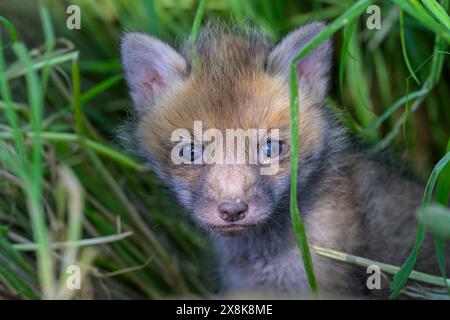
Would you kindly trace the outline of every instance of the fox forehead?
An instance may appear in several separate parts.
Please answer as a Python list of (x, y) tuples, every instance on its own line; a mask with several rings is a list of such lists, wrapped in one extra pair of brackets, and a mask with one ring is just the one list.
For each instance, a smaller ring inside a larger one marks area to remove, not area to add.
[(289, 97), (281, 81), (261, 73), (259, 74), (252, 74), (214, 82), (194, 77), (187, 80), (184, 86), (171, 94), (168, 98), (161, 101), (161, 105), (155, 107), (148, 115), (148, 121), (154, 126), (167, 128), (169, 132), (177, 128), (192, 128), (194, 121), (202, 121), (204, 128), (228, 129), (239, 128), (243, 129), (256, 128), (284, 128), (289, 122)]
[[(280, 139), (289, 141), (289, 94), (287, 84), (281, 79), (262, 72), (255, 72), (230, 79), (222, 79), (222, 81), (207, 81), (206, 78), (191, 77), (160, 101), (152, 110), (141, 119), (138, 134), (144, 147), (154, 154), (167, 154), (171, 147), (171, 135), (174, 130), (182, 128), (192, 132), (195, 121), (201, 121), (203, 130), (212, 128), (221, 130), (224, 135), (226, 129), (279, 129)], [(300, 123), (300, 127), (303, 135), (302, 142), (308, 150), (315, 143), (323, 125), (319, 110), (311, 103), (304, 99)]]

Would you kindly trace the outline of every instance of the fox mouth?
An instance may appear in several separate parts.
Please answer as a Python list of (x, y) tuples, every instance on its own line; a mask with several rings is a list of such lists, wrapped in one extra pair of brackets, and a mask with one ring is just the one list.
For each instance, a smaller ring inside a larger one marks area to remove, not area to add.
[(228, 224), (226, 225), (209, 225), (209, 228), (214, 231), (222, 235), (229, 236), (235, 236), (244, 234), (251, 229), (254, 225), (246, 224)]

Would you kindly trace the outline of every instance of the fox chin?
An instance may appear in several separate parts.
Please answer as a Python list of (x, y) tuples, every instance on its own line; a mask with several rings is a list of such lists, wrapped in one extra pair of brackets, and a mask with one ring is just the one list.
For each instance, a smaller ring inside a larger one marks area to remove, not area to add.
[[(193, 220), (208, 232), (218, 260), (218, 272), (223, 290), (230, 292), (260, 292), (271, 294), (308, 295), (310, 290), (291, 223), (289, 208), (290, 155), (289, 76), (291, 62), (307, 43), (325, 27), (323, 22), (313, 22), (295, 29), (277, 44), (272, 43), (263, 31), (252, 28), (230, 26), (217, 22), (209, 22), (200, 32), (193, 51), (189, 38), (178, 50), (145, 33), (131, 32), (123, 34), (121, 45), (121, 59), (134, 109), (132, 140), (135, 147), (161, 179), (172, 191)], [(327, 39), (296, 64), (299, 98), (298, 204), (310, 244), (398, 266), (402, 265), (412, 249), (418, 225), (414, 215), (421, 204), (424, 188), (354, 144), (327, 106), (325, 99), (328, 94), (332, 53), (332, 39)], [(371, 290), (366, 285), (369, 274), (362, 268), (320, 256), (313, 249), (312, 258), (318, 284), (322, 292), (328, 295), (385, 298), (389, 291), (390, 278), (382, 277), (380, 288)], [(432, 238), (427, 234), (415, 267), (418, 271), (439, 274)], [(220, 158), (231, 159), (241, 156), (255, 161), (216, 161)], [(261, 174), (261, 170), (275, 163), (277, 168), (270, 174)], [(196, 121), (201, 122), (202, 132), (193, 128)], [(227, 134), (226, 130), (234, 130), (234, 135)]]

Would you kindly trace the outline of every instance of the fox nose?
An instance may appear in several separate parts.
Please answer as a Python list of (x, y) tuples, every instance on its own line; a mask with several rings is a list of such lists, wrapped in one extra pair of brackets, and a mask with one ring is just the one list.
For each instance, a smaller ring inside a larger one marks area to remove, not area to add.
[(242, 220), (245, 216), (248, 209), (248, 204), (244, 201), (237, 197), (232, 197), (234, 198), (220, 202), (218, 206), (220, 216), (224, 221), (228, 222), (232, 222)]

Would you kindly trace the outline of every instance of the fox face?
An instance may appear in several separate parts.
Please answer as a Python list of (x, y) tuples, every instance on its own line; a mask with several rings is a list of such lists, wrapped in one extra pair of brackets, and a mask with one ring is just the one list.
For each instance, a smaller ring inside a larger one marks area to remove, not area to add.
[[(180, 202), (200, 225), (221, 235), (238, 236), (277, 221), (276, 213), (285, 201), (289, 190), (290, 164), (289, 70), (291, 61), (311, 38), (323, 29), (323, 24), (315, 22), (293, 31), (275, 46), (261, 32), (254, 30), (238, 30), (213, 23), (208, 24), (200, 33), (195, 49), (196, 57), (192, 58), (192, 48), (188, 40), (180, 52), (151, 36), (141, 33), (125, 33), (121, 45), (121, 56), (126, 79), (135, 108), (136, 123), (133, 135), (140, 152), (149, 162), (153, 169), (175, 194)], [(331, 43), (328, 39), (297, 64), (300, 116), (299, 184), (312, 178), (327, 145), (327, 131), (329, 121), (322, 105), (327, 91), (331, 49)], [(239, 154), (239, 149), (245, 161), (234, 161)], [(264, 168), (269, 170), (270, 174), (261, 174)]]

